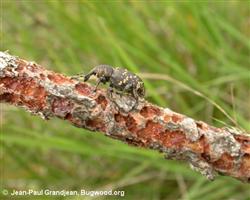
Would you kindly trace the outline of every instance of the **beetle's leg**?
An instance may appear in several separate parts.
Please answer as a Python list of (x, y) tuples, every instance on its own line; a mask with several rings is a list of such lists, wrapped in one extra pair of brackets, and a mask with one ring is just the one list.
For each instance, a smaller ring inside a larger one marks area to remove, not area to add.
[(112, 99), (113, 88), (113, 85), (110, 83), (108, 90), (108, 93)]
[(95, 93), (97, 89), (100, 83), (101, 83), (105, 84), (106, 82), (106, 78), (104, 77), (100, 77), (98, 81), (94, 90)]
[(95, 87), (94, 91), (95, 93), (100, 83), (102, 82), (101, 79), (99, 79)]
[(136, 102), (134, 106), (132, 107), (135, 108), (138, 106), (139, 102), (139, 94), (138, 96), (137, 91), (135, 87), (134, 86), (132, 92), (134, 99), (135, 97)]
[(135, 87), (133, 87), (132, 93), (135, 99), (138, 101), (139, 97), (137, 93), (137, 91)]

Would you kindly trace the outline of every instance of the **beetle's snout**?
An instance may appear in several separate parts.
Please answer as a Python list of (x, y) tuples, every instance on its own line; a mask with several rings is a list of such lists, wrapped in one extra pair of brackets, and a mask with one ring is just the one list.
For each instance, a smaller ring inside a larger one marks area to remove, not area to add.
[(88, 80), (90, 77), (91, 76), (85, 75), (84, 78), (84, 82), (88, 81)]
[(92, 75), (96, 75), (96, 73), (94, 72), (90, 72), (92, 73), (88, 73), (88, 74), (84, 76), (84, 82), (88, 81), (89, 79)]

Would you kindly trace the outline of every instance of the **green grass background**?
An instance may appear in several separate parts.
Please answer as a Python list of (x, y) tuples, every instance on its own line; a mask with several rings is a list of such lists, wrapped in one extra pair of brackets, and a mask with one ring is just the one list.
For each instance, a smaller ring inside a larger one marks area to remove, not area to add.
[[(89, 71), (93, 66), (104, 63), (116, 66), (122, 66), (141, 75), (146, 83), (147, 100), (216, 126), (235, 125), (240, 129), (250, 130), (250, 56), (250, 0), (238, 1), (134, 1), (55, 1), (13, 1), (1, 0), (1, 50), (9, 50), (11, 54), (37, 62), (52, 70), (69, 75)], [(238, 200), (250, 199), (250, 190), (248, 185), (228, 177), (220, 177), (211, 183), (183, 163), (165, 160), (156, 152), (138, 149), (108, 138), (100, 134), (73, 127), (66, 122), (55, 119), (44, 121), (37, 116), (33, 116), (19, 108), (1, 104), (1, 161), (1, 188), (26, 190), (31, 188), (39, 190), (47, 188), (57, 190), (98, 190), (109, 189), (126, 191), (124, 199), (140, 199), (219, 200), (223, 199)], [(46, 197), (50, 199), (79, 199), (79, 197)], [(34, 199), (34, 197), (20, 197), (20, 199)], [(88, 196), (81, 199), (94, 199)], [(3, 199), (10, 198), (0, 194)], [(95, 199), (107, 199), (102, 196)], [(35, 197), (43, 200), (45, 197)], [(118, 199), (114, 196), (109, 199)]]

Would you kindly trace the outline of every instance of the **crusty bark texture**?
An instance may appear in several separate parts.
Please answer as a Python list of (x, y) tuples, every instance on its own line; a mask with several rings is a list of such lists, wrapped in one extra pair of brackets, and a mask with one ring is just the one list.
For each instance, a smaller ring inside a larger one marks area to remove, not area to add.
[(39, 115), (44, 119), (49, 119), (53, 117), (57, 117), (68, 121), (77, 127), (101, 132), (109, 137), (114, 138), (139, 147), (151, 148), (160, 152), (168, 159), (172, 159), (183, 160), (189, 163), (193, 169), (197, 170), (211, 180), (214, 179), (217, 173), (233, 177), (245, 182), (250, 182), (250, 139), (249, 135), (238, 130), (226, 127), (222, 128), (213, 127), (201, 121), (197, 121), (191, 118), (173, 111), (167, 108), (162, 108), (145, 101), (141, 101), (137, 104), (133, 98), (128, 95), (121, 96), (115, 93), (111, 96), (105, 89), (98, 89), (97, 92), (93, 92), (94, 86), (78, 81), (57, 73), (47, 70), (43, 67), (35, 63), (20, 59), (5, 52), (0, 52), (0, 101), (25, 108), (28, 111)]

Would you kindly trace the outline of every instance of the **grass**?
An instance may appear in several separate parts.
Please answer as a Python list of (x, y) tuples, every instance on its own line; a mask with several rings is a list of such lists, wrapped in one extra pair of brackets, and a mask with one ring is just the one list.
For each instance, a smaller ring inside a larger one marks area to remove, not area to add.
[[(1, 0), (2, 27), (1, 32), (1, 50), (9, 50), (20, 57), (35, 61), (55, 71), (70, 75), (88, 71), (94, 66), (102, 63), (118, 66), (123, 66), (141, 75), (146, 83), (147, 100), (159, 105), (164, 106), (216, 126), (235, 125), (240, 129), (250, 130), (250, 106), (249, 102), (250, 94), (250, 35), (249, 26), (250, 14), (249, 1), (129, 1), (80, 1), (15, 1)], [(220, 177), (211, 183), (183, 163), (165, 160), (156, 152), (134, 148), (120, 142), (111, 140), (99, 134), (76, 128), (62, 121), (56, 119), (44, 121), (21, 110), (1, 103), (1, 188), (14, 189), (43, 189), (47, 188), (57, 190), (99, 190), (104, 189), (125, 190), (125, 199), (167, 199), (192, 200), (201, 199), (210, 200), (225, 199), (248, 200), (250, 195), (249, 186), (227, 177)], [(78, 199), (72, 196), (60, 199)], [(36, 199), (45, 199), (39, 195)], [(48, 199), (57, 199), (51, 195)], [(28, 200), (34, 198), (25, 196)], [(94, 199), (91, 197), (83, 197), (87, 199)], [(118, 199), (114, 196), (109, 199)]]

